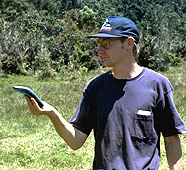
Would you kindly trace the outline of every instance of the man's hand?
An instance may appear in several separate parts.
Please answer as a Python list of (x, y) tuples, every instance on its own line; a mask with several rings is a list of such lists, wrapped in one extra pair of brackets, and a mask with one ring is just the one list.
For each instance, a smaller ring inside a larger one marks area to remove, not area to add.
[(52, 112), (56, 111), (55, 108), (54, 108), (45, 102), (43, 101), (41, 101), (45, 104), (44, 105), (41, 109), (39, 106), (35, 100), (35, 99), (29, 97), (25, 95), (25, 97), (27, 101), (29, 108), (30, 112), (32, 113), (30, 114), (37, 115), (45, 115), (52, 116)]
[(80, 148), (84, 143), (86, 141), (87, 135), (73, 127), (70, 123), (68, 123), (56, 109), (45, 102), (42, 101), (44, 104), (43, 108), (40, 108), (35, 99), (31, 98), (31, 99), (27, 96), (24, 97), (26, 98), (31, 114), (36, 115), (47, 115), (50, 119), (54, 125), (55, 128), (60, 137), (61, 137), (64, 139), (68, 146), (75, 150)]

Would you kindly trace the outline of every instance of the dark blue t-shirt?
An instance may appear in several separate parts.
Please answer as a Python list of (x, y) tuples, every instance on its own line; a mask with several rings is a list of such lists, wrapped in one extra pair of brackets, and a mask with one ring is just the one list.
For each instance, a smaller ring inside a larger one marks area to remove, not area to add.
[(110, 71), (99, 76), (89, 82), (84, 89), (82, 98), (70, 122), (74, 127), (88, 135), (89, 135), (92, 129), (94, 130), (95, 142), (95, 156), (93, 165), (93, 169), (98, 170), (157, 170), (159, 166), (160, 154), (160, 132), (164, 137), (182, 133), (186, 131), (185, 126), (180, 117), (174, 105), (173, 98), (173, 89), (170, 83), (166, 77), (151, 70), (146, 68), (144, 68), (141, 74), (134, 78), (121, 80), (114, 78)]

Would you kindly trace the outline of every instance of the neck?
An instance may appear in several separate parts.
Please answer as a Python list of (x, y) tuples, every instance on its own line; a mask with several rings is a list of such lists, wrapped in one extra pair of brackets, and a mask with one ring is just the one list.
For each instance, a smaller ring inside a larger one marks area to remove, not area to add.
[(132, 62), (134, 63), (128, 65), (124, 67), (124, 66), (120, 68), (114, 68), (113, 66), (112, 72), (113, 76), (117, 79), (126, 79), (133, 78), (137, 76), (142, 72), (143, 68), (140, 66), (135, 62)]

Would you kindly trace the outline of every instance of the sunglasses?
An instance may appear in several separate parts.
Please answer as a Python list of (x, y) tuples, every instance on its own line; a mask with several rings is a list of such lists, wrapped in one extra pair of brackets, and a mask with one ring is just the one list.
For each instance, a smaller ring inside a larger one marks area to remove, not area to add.
[(99, 40), (98, 43), (106, 50), (108, 50), (110, 47), (110, 42), (118, 40), (120, 38), (108, 38), (110, 39), (106, 38), (108, 39)]

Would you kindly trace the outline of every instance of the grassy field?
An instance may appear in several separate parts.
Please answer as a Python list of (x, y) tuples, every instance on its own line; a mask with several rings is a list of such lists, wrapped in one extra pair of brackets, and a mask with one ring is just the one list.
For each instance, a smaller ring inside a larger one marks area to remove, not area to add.
[[(9, 76), (6, 78), (0, 78), (0, 154), (0, 169), (5, 170), (37, 170), (41, 169), (46, 170), (56, 170), (60, 169), (69, 170), (79, 170), (81, 169), (86, 170), (91, 169), (94, 152), (94, 141), (92, 133), (82, 148), (76, 151), (72, 151), (56, 133), (52, 124), (47, 116), (33, 116), (29, 113), (27, 105), (23, 95), (12, 89), (12, 86), (17, 85), (21, 85), (29, 87), (39, 95), (41, 99), (52, 105), (68, 120), (69, 120), (74, 112), (81, 97), (81, 94), (85, 84), (88, 80), (99, 74), (97, 73), (90, 73), (72, 80), (66, 81), (58, 79), (54, 81), (38, 81), (36, 76)], [(167, 76), (171, 82), (174, 88), (175, 104), (184, 122), (186, 123), (186, 72), (185, 65), (181, 67), (175, 67), (164, 73), (163, 74)], [(162, 151), (161, 152), (161, 163), (159, 169), (164, 170), (169, 169), (166, 161), (165, 152), (163, 145), (163, 139), (161, 138)], [(186, 157), (185, 159), (186, 151), (185, 147), (186, 145), (186, 136), (184, 133), (181, 137), (184, 158), (184, 162), (186, 162)], [(186, 169), (186, 163), (184, 163), (184, 169)]]

